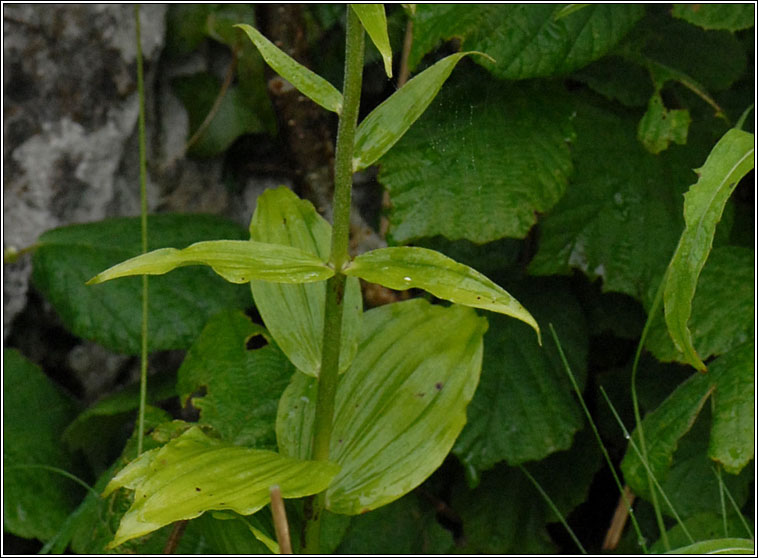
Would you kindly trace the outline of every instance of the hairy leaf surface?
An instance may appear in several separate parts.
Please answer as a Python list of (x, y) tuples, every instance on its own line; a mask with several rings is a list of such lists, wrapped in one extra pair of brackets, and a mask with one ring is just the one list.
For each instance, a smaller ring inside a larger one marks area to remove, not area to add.
[(386, 76), (392, 78), (392, 52), (387, 30), (387, 23), (384, 6), (383, 4), (351, 4), (351, 7), (358, 16), (362, 25), (366, 31), (382, 57)]

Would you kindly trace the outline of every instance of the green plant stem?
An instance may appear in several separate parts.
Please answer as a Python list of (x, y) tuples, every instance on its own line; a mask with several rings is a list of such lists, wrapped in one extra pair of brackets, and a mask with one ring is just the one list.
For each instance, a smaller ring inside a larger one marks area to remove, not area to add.
[[(336, 271), (335, 275), (327, 281), (321, 368), (319, 373), (312, 455), (313, 460), (328, 460), (334, 409), (334, 403), (338, 379), (344, 293), (346, 278), (340, 271), (349, 260), (348, 244), (352, 187), (352, 165), (354, 141), (360, 98), (364, 52), (364, 31), (357, 16), (351, 8), (347, 6), (346, 46), (345, 69), (343, 91), (344, 104), (339, 120), (335, 160), (335, 184), (333, 204), (333, 224), (330, 263)], [(309, 503), (311, 515), (307, 518), (305, 552), (311, 554), (319, 553), (320, 547), (321, 516), (325, 502), (325, 493), (320, 493)]]
[[(637, 372), (640, 358), (652, 322), (662, 303), (664, 288), (668, 272), (666, 272), (660, 282), (657, 290), (637, 347), (631, 373), (631, 392), (636, 428), (640, 440), (641, 458), (645, 464), (648, 460), (643, 428), (636, 387)], [(666, 551), (671, 550), (665, 525), (652, 478), (646, 466), (649, 489), (653, 506), (655, 511), (656, 520), (661, 536)]]
[[(139, 159), (140, 181), (141, 223), (142, 252), (146, 253), (148, 249), (147, 202), (146, 184), (147, 180), (146, 159), (145, 106), (143, 61), (142, 54), (139, 6), (137, 3), (134, 7), (136, 34), (137, 56), (137, 72), (139, 107), (138, 125), (139, 129)], [(148, 275), (142, 275), (142, 319), (141, 342), (140, 391), (138, 422), (138, 455), (142, 453), (143, 447), (144, 427), (147, 387), (147, 355), (148, 319)]]
[(592, 430), (622, 498), (626, 505), (632, 523), (643, 549), (643, 553), (647, 553), (647, 548), (645, 544), (641, 529), (637, 521), (632, 505), (626, 495), (620, 479), (602, 439), (595, 423), (583, 397), (580, 389), (566, 357), (552, 323), (550, 323), (549, 327), (563, 365), (567, 373)]

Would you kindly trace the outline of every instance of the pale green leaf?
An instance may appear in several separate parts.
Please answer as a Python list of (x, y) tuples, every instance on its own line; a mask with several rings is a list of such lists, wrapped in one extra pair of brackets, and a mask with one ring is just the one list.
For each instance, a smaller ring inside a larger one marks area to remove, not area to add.
[(392, 76), (392, 52), (387, 30), (387, 23), (384, 6), (383, 4), (351, 4), (351, 7), (358, 16), (363, 26), (382, 57), (386, 74), (390, 79)]
[[(361, 342), (351, 369), (342, 377), (337, 389), (329, 458), (343, 467), (329, 488), (326, 497), (327, 508), (336, 513), (357, 514), (389, 503), (416, 487), (438, 467), (447, 455), (466, 421), (466, 409), (478, 382), (482, 356), (482, 337), (488, 324), (472, 310), (461, 306), (447, 308), (431, 305), (420, 298), (373, 309), (364, 314)], [(277, 424), (277, 435), (282, 453), (294, 456), (310, 455), (311, 431), (315, 407), (316, 380), (297, 373), (281, 399)]]
[(243, 30), (258, 49), (265, 60), (279, 75), (288, 81), (303, 94), (324, 108), (338, 114), (342, 111), (343, 99), (342, 94), (326, 80), (300, 64), (272, 43), (253, 27), (246, 24), (239, 24), (235, 26)]
[(194, 518), (209, 510), (233, 510), (243, 515), (253, 514), (270, 501), (269, 487), (279, 484), (284, 498), (298, 498), (323, 491), (340, 468), (331, 462), (308, 462), (285, 457), (270, 451), (250, 449), (225, 443), (209, 437), (197, 427), (192, 427), (179, 437), (162, 447), (144, 453), (114, 477), (104, 491), (103, 497), (122, 487), (135, 490), (134, 502), (122, 519), (114, 540), (108, 546), (112, 548), (128, 540), (151, 532), (174, 521)]
[(343, 271), (346, 275), (359, 277), (367, 281), (398, 290), (405, 290), (409, 288), (421, 288), (440, 298), (459, 304), (488, 310), (508, 315), (525, 322), (535, 329), (539, 339), (540, 331), (538, 324), (529, 312), (510, 294), (479, 272), (436, 251), (419, 247), (389, 247), (368, 252), (356, 257)]
[(724, 3), (710, 3), (682, 4), (676, 3), (673, 7), (671, 13), (674, 17), (683, 19), (688, 22), (708, 30), (715, 30), (719, 29), (734, 31), (752, 27), (755, 20), (755, 3), (730, 4)]
[(665, 554), (755, 554), (755, 542), (751, 539), (747, 539), (725, 538), (699, 542), (683, 547), (667, 551)]
[[(307, 375), (318, 376), (321, 364), (326, 283), (291, 285), (252, 280), (251, 287), (257, 308), (264, 322), (279, 346), (296, 367)], [(331, 237), (331, 225), (317, 213), (310, 201), (301, 200), (288, 188), (282, 187), (265, 191), (259, 198), (250, 226), (251, 239), (272, 244), (292, 247), (309, 253), (325, 262), (329, 256)], [(362, 302), (359, 281), (350, 277), (347, 281), (344, 303), (340, 361), (339, 370), (345, 372), (357, 348)]]
[(335, 274), (322, 260), (302, 250), (291, 247), (252, 241), (219, 240), (198, 242), (183, 249), (167, 248), (158, 249), (130, 259), (107, 269), (88, 281), (88, 284), (96, 284), (122, 277), (136, 275), (161, 275), (180, 267), (190, 265), (207, 265), (229, 282), (236, 283), (245, 283), (255, 279), (277, 282), (295, 283), (323, 281)]
[(665, 318), (672, 339), (677, 348), (683, 352), (688, 362), (699, 370), (705, 370), (705, 366), (695, 350), (688, 324), (692, 309), (692, 302), (700, 273), (710, 252), (717, 223), (721, 218), (726, 202), (739, 181), (754, 165), (754, 135), (740, 130), (731, 129), (723, 136), (712, 150), (705, 163), (698, 171), (699, 179), (685, 195), (684, 213), (685, 228), (668, 268), (664, 293)]
[[(692, 312), (688, 325), (692, 333), (693, 344), (699, 356), (705, 359), (726, 353), (754, 337), (755, 318), (754, 299), (755, 271), (755, 254), (752, 248), (741, 246), (716, 246), (712, 250), (698, 279), (697, 288), (692, 303)], [(665, 323), (663, 308), (653, 318), (645, 345), (659, 361), (667, 362), (673, 361), (687, 363), (686, 357), (674, 346)]]
[(667, 109), (664, 105), (658, 90), (650, 98), (647, 110), (640, 122), (638, 128), (638, 137), (647, 150), (655, 154), (667, 149), (671, 142), (681, 145), (686, 145), (688, 128), (691, 121), (688, 109)]
[(708, 455), (713, 459), (721, 463), (727, 472), (737, 474), (754, 458), (755, 428), (755, 402), (754, 397), (755, 355), (753, 342), (748, 342), (715, 360), (710, 366), (709, 373), (718, 386), (713, 395), (713, 414)]
[(413, 78), (372, 111), (360, 124), (356, 131), (353, 160), (353, 171), (356, 172), (366, 168), (375, 162), (395, 144), (427, 108), (451, 73), (457, 63), (464, 57), (470, 54), (482, 54), (471, 52), (463, 52), (448, 56)]

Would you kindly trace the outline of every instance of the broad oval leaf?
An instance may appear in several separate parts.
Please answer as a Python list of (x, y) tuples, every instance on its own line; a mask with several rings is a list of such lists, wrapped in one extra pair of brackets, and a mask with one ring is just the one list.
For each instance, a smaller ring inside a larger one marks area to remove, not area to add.
[(385, 11), (383, 4), (351, 4), (351, 7), (358, 16), (363, 26), (382, 57), (386, 74), (390, 79), (392, 76), (392, 52), (387, 30), (387, 23)]
[[(326, 283), (288, 285), (252, 280), (251, 287), (256, 306), (270, 332), (281, 349), (298, 369), (310, 376), (318, 376), (321, 364)], [(309, 201), (299, 199), (290, 189), (283, 187), (265, 191), (258, 199), (256, 208), (250, 224), (250, 232), (252, 240), (296, 248), (313, 255), (323, 261), (328, 260), (331, 240), (331, 226), (317, 212)], [(340, 371), (345, 372), (357, 348), (362, 302), (359, 281), (355, 278), (348, 278), (344, 302), (340, 363)]]
[[(330, 448), (330, 459), (343, 467), (326, 492), (327, 509), (337, 513), (356, 514), (380, 507), (402, 496), (423, 482), (444, 460), (466, 421), (466, 408), (476, 389), (482, 362), (483, 338), (488, 323), (472, 310), (462, 306), (443, 307), (432, 305), (420, 298), (372, 309), (364, 314), (361, 343), (349, 372), (342, 377), (337, 388), (333, 429)], [(301, 458), (310, 455), (311, 432), (315, 408), (316, 380), (297, 373), (281, 399), (277, 424), (277, 436), (282, 453)]]
[(739, 181), (754, 165), (754, 135), (740, 130), (730, 129), (719, 141), (709, 155), (704, 165), (698, 171), (699, 179), (685, 195), (684, 210), (685, 228), (668, 268), (664, 292), (665, 319), (671, 337), (677, 349), (683, 352), (687, 362), (701, 371), (707, 369), (694, 347), (691, 333), (687, 325), (692, 311), (692, 304), (699, 276), (710, 252), (716, 227), (721, 218), (726, 202)]
[(666, 552), (666, 554), (755, 554), (755, 545), (754, 540), (750, 539), (728, 538), (723, 538), (697, 542), (693, 544), (675, 549)]
[(461, 52), (446, 57), (413, 78), (372, 111), (360, 124), (356, 131), (354, 147), (353, 168), (354, 173), (363, 169), (374, 163), (395, 144), (427, 108), (451, 73), (456, 64), (464, 57), (470, 54), (483, 54), (474, 52)]
[(243, 30), (254, 44), (268, 64), (282, 77), (288, 81), (303, 94), (324, 108), (338, 114), (342, 111), (343, 96), (332, 84), (296, 61), (272, 43), (253, 27), (247, 24), (239, 24), (235, 26)]
[(198, 242), (183, 249), (167, 248), (158, 249), (133, 258), (109, 268), (91, 279), (86, 284), (96, 284), (122, 277), (136, 275), (161, 275), (180, 267), (190, 265), (207, 265), (229, 282), (236, 283), (245, 283), (255, 279), (277, 282), (292, 283), (323, 281), (332, 276), (335, 272), (318, 258), (297, 248), (252, 241), (219, 240)]
[(409, 288), (421, 288), (440, 298), (462, 305), (485, 309), (514, 317), (530, 325), (540, 338), (540, 329), (535, 319), (515, 298), (481, 273), (436, 251), (419, 247), (390, 247), (371, 251), (358, 256), (342, 271), (347, 275), (359, 277), (367, 281), (398, 290), (405, 290)]
[(108, 547), (113, 548), (128, 540), (151, 532), (174, 521), (194, 518), (209, 510), (233, 510), (243, 515), (253, 514), (270, 501), (270, 486), (279, 485), (284, 498), (296, 498), (322, 492), (340, 468), (335, 463), (306, 461), (285, 457), (271, 451), (251, 449), (232, 445), (210, 437), (198, 427), (192, 427), (183, 434), (162, 447), (144, 453), (116, 475), (102, 492), (104, 497), (121, 487), (135, 490), (134, 502), (122, 519), (115, 537)]

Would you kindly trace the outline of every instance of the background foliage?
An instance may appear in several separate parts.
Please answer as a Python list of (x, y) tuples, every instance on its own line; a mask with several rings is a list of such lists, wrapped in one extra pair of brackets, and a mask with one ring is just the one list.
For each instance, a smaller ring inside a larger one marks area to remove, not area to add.
[[(631, 364), (646, 315), (684, 227), (683, 198), (714, 145), (754, 101), (753, 5), (590, 5), (579, 10), (533, 5), (417, 5), (408, 65), (417, 73), (454, 49), (479, 50), (494, 58), (464, 57), (427, 112), (378, 163), (377, 186), (389, 193), (387, 242), (435, 248), (479, 270), (513, 293), (544, 327), (552, 323), (611, 455), (635, 493), (649, 499), (647, 479), (598, 389), (604, 387), (629, 431), (634, 425), (629, 398)], [(540, 347), (527, 325), (489, 314), (481, 379), (467, 411), (467, 423), (445, 463), (420, 488), (381, 509), (357, 517), (327, 516), (325, 547), (345, 553), (508, 553), (577, 551), (520, 467), (524, 465), (568, 519), (588, 549), (598, 550), (617, 498), (551, 337)], [(639, 389), (651, 465), (694, 540), (747, 535), (736, 508), (750, 516), (754, 423), (754, 176), (751, 171), (735, 188), (716, 230), (713, 249), (698, 282), (689, 326), (709, 374), (696, 373), (668, 336), (662, 312), (653, 320), (640, 370)], [(99, 491), (136, 451), (130, 435), (138, 399), (132, 385), (87, 407), (57, 387), (41, 369), (12, 348), (4, 352), (4, 529), (13, 535), (40, 540), (53, 550), (98, 554), (112, 538), (129, 501), (120, 491), (101, 499), (49, 468), (75, 473)], [(225, 283), (206, 269), (190, 268), (151, 281), (150, 350), (187, 349), (180, 370), (157, 369), (151, 379), (150, 448), (166, 443), (181, 431), (171, 418), (194, 419), (233, 444), (274, 450), (276, 409), (294, 369), (263, 328), (248, 317), (255, 314), (248, 288)], [(139, 282), (130, 278), (91, 289), (82, 284), (97, 272), (140, 251), (138, 220), (124, 219), (52, 230), (41, 237), (33, 258), (35, 284), (72, 333), (120, 353), (135, 354), (139, 346)], [(223, 156), (248, 133), (261, 143), (276, 141), (276, 119), (266, 95), (263, 64), (253, 47), (230, 27), (236, 22), (255, 24), (256, 11), (248, 6), (173, 5), (169, 11), (167, 56), (181, 58), (209, 40), (225, 46), (235, 56), (234, 77), (211, 123), (187, 153), (197, 158)], [(179, 552), (266, 552), (250, 528), (273, 532), (266, 511), (251, 517), (205, 515), (189, 522)], [(315, 5), (305, 8), (306, 36), (317, 71), (339, 85), (344, 6)], [(151, 216), (151, 249), (212, 238), (245, 238), (245, 230), (216, 216)], [(225, 85), (209, 74), (195, 74), (173, 83), (196, 133)], [(385, 98), (395, 87), (371, 68), (383, 68), (378, 52), (368, 48), (365, 111)], [(407, 14), (397, 5), (387, 8), (392, 48), (399, 61)], [(159, 552), (169, 534), (166, 528), (124, 545), (136, 552)], [(645, 537), (652, 543), (659, 538), (647, 500), (636, 506)], [(671, 541), (689, 542), (664, 506)], [(303, 516), (297, 503), (288, 503), (294, 533)], [(629, 530), (618, 551), (641, 551)], [(379, 211), (366, 216), (379, 229)], [(735, 505), (725, 504), (722, 481)], [(743, 127), (753, 133), (753, 113)]]

